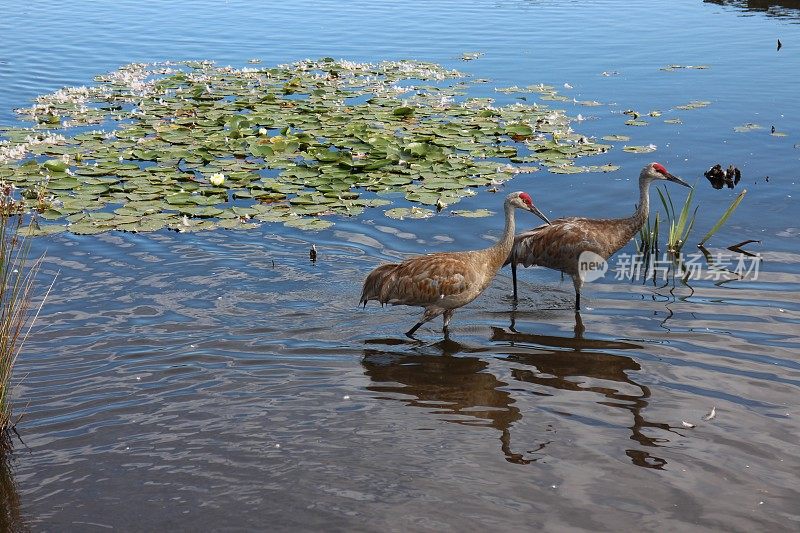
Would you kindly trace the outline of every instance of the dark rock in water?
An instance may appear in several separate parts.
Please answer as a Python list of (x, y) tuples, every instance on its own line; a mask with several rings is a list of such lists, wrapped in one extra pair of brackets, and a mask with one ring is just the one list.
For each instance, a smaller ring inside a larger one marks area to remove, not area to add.
[(721, 164), (716, 164), (703, 174), (715, 189), (721, 189), (724, 185), (732, 189), (741, 181), (741, 173), (739, 169), (732, 165), (727, 168), (727, 170), (723, 170)]

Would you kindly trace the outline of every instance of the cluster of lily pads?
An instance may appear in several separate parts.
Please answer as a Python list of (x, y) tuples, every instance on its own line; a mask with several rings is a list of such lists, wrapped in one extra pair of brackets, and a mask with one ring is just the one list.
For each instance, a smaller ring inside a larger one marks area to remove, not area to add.
[[(368, 64), (322, 58), (273, 67), (252, 66), (238, 69), (201, 62), (133, 64), (96, 78), (97, 86), (68, 88), (38, 98), (32, 107), (17, 111), (32, 127), (0, 127), (0, 190), (4, 211), (38, 211), (34, 235), (69, 231), (82, 235), (114, 230), (142, 232), (168, 228), (183, 231), (252, 227), (258, 222), (278, 222), (305, 229), (322, 229), (332, 224), (331, 215), (352, 216), (402, 198), (420, 206), (387, 209), (388, 217), (424, 217), (451, 206), (480, 187), (494, 188), (521, 172), (532, 172), (542, 166), (553, 172), (614, 171), (614, 165), (575, 166), (575, 158), (605, 152), (609, 147), (572, 131), (566, 112), (550, 108), (540, 100), (564, 100), (552, 87), (540, 85), (523, 88), (539, 95), (538, 101), (496, 106), (492, 99), (470, 97), (471, 82), (463, 74), (432, 63), (405, 61)], [(485, 216), (488, 212), (453, 211), (461, 216)]]

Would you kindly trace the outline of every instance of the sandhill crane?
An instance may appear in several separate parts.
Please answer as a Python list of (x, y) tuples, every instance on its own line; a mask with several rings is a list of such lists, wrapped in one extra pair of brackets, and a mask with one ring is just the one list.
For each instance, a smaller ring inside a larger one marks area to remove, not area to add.
[(547, 225), (543, 225), (515, 236), (513, 248), (505, 264), (511, 263), (514, 298), (517, 299), (517, 288), (516, 267), (519, 262), (525, 267), (538, 265), (557, 270), (572, 277), (575, 290), (575, 310), (580, 312), (580, 291), (583, 281), (579, 267), (579, 258), (583, 252), (592, 252), (606, 260), (630, 241), (633, 236), (637, 233), (649, 216), (649, 185), (656, 180), (666, 180), (690, 187), (686, 182), (668, 172), (663, 165), (653, 162), (642, 168), (639, 178), (640, 201), (633, 215), (627, 218), (613, 219), (593, 219), (576, 217), (560, 218)]
[(495, 245), (485, 249), (472, 251), (437, 253), (410, 258), (398, 264), (384, 264), (374, 269), (365, 279), (360, 302), (365, 307), (368, 301), (376, 300), (382, 304), (420, 306), (425, 308), (422, 319), (405, 334), (411, 337), (422, 324), (443, 314), (443, 334), (448, 338), (448, 326), (455, 310), (473, 300), (487, 288), (509, 255), (514, 242), (514, 208), (520, 208), (532, 212), (549, 224), (547, 219), (532, 202), (531, 196), (524, 192), (514, 192), (507, 196), (504, 203), (505, 219), (505, 229), (500, 239)]

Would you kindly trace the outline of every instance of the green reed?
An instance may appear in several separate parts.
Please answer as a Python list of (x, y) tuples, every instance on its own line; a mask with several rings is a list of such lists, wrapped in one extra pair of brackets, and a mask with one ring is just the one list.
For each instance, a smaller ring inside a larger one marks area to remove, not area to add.
[(697, 212), (699, 205), (692, 210), (692, 206), (695, 188), (693, 186), (690, 190), (679, 213), (677, 213), (675, 207), (668, 189), (657, 189), (660, 198), (665, 211), (666, 220), (668, 225), (667, 238), (666, 244), (668, 251), (674, 254), (679, 254), (688, 237), (695, 222)]
[(30, 252), (30, 239), (24, 239), (20, 232), (24, 229), (21, 216), (8, 214), (6, 210), (0, 209), (0, 454), (11, 447), (11, 433), (14, 429), (10, 396), (13, 367), (28, 335), (31, 325), (38, 315), (41, 304), (31, 318), (30, 313), (35, 279), (42, 262), (43, 256), (32, 262), (28, 260)]

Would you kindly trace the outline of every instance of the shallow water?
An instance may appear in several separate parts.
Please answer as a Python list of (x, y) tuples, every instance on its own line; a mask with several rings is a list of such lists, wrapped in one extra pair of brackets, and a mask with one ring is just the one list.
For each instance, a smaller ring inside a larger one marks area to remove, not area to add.
[[(711, 251), (729, 257), (725, 246), (747, 239), (762, 240), (747, 248), (762, 255), (758, 279), (715, 284), (713, 279), (654, 285), (609, 277), (586, 285), (580, 322), (572, 311), (572, 286), (550, 270), (522, 270), (520, 302), (514, 304), (507, 270), (477, 301), (455, 313), (450, 341), (441, 341), (439, 321), (423, 327), (416, 342), (401, 335), (419, 318), (416, 308), (356, 308), (362, 277), (379, 263), (412, 253), (485, 247), (502, 231), (500, 216), (478, 220), (479, 231), (464, 231), (464, 220), (444, 214), (425, 221), (390, 221), (377, 209), (316, 234), (269, 225), (250, 232), (49, 237), (35, 240), (35, 252), (48, 252), (41, 284), (59, 276), (16, 369), (15, 407), (23, 439), (0, 481), (0, 526), (50, 530), (122, 529), (433, 530), (495, 529), (796, 530), (800, 524), (798, 390), (800, 386), (800, 261), (796, 182), (800, 119), (794, 76), (800, 66), (798, 18), (686, 0), (653, 7), (652, 3), (539, 1), (463, 2), (287, 2), (262, 8), (246, 2), (77, 3), (67, 12), (57, 3), (12, 2), (1, 20), (0, 123), (14, 121), (13, 109), (63, 85), (90, 84), (92, 76), (131, 61), (202, 58), (239, 65), (256, 56), (268, 64), (324, 55), (361, 60), (411, 58), (437, 61), (492, 80), (487, 88), (549, 82), (570, 96), (615, 104), (596, 108), (568, 107), (588, 119), (575, 126), (585, 134), (625, 133), (633, 144), (657, 144), (657, 153), (640, 155), (614, 150), (594, 161), (622, 165), (612, 174), (518, 176), (507, 188), (528, 190), (548, 215), (622, 216), (633, 210), (637, 169), (653, 158), (697, 186), (701, 209), (695, 235), (698, 240), (743, 186), (749, 191), (744, 203), (711, 242)], [(737, 190), (713, 191), (701, 173), (715, 163), (736, 164), (745, 177)], [(628, 128), (620, 112), (629, 108), (681, 117), (683, 124)], [(483, 191), (458, 207), (500, 209), (501, 196)], [(710, 100), (709, 108), (679, 113), (671, 109), (692, 100)], [(708, 64), (708, 70), (660, 71), (668, 64)], [(732, 129), (749, 121), (766, 129), (742, 135)], [(480, 60), (461, 62), (462, 52), (484, 52)], [(307, 257), (311, 243), (320, 251), (316, 264)], [(522, 212), (520, 227), (538, 223)], [(772, 124), (787, 137), (768, 135)], [(514, 98), (497, 92), (500, 104)]]

